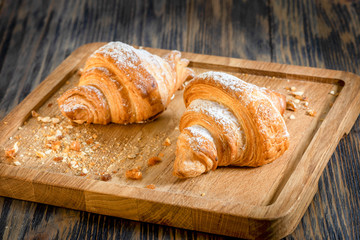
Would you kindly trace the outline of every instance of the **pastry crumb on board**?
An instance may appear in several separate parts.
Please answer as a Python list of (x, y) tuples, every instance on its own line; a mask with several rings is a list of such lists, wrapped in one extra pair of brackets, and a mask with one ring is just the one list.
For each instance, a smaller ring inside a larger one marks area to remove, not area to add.
[[(1, 155), (0, 162), (4, 162), (11, 165), (20, 166), (45, 170), (104, 181), (110, 181), (115, 177), (127, 179), (134, 179), (138, 180), (142, 179), (142, 173), (141, 169), (145, 170), (149, 167), (160, 163), (166, 149), (170, 145), (171, 141), (165, 132), (156, 134), (154, 141), (143, 143), (141, 135), (137, 135), (135, 140), (136, 144), (130, 143), (131, 139), (124, 137), (114, 138), (110, 140), (104, 140), (94, 126), (83, 124), (81, 125), (73, 124), (60, 114), (48, 116), (43, 116), (35, 111), (31, 111), (31, 117), (24, 124), (31, 124), (32, 128), (27, 128), (19, 127), (15, 137), (11, 137), (7, 142)], [(56, 108), (58, 104), (48, 103), (47, 108)], [(113, 150), (118, 147), (118, 151)]]

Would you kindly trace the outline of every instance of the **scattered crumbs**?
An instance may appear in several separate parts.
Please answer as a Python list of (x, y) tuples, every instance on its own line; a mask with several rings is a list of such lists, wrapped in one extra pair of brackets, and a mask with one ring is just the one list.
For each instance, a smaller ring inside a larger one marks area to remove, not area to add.
[(295, 118), (295, 117), (292, 113), (289, 117), (290, 120), (294, 120)]
[(111, 175), (109, 174), (103, 174), (100, 176), (100, 180), (104, 181), (108, 181), (112, 179)]
[(161, 162), (161, 158), (156, 156), (155, 157), (151, 157), (148, 161), (148, 166), (153, 166)]
[(169, 138), (166, 138), (163, 144), (165, 146), (170, 146), (171, 144), (171, 142)]
[(156, 188), (154, 184), (151, 184), (144, 186), (149, 189), (155, 189)]
[(312, 110), (314, 109), (310, 109), (306, 111), (307, 115), (312, 116), (312, 117), (316, 116), (316, 111)]
[(125, 174), (126, 178), (135, 180), (139, 180), (142, 179), (142, 174), (139, 167), (129, 170), (127, 170)]

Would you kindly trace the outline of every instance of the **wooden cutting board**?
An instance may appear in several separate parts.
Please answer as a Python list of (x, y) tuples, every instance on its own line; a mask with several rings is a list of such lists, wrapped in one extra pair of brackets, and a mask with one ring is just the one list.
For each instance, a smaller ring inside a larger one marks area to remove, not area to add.
[[(223, 167), (197, 178), (181, 180), (172, 175), (172, 165), (174, 160), (179, 120), (184, 110), (182, 91), (178, 91), (167, 110), (155, 121), (145, 124), (136, 124), (124, 126), (112, 124), (106, 126), (90, 125), (72, 125), (60, 115), (56, 100), (62, 92), (76, 85), (79, 79), (78, 71), (84, 64), (87, 57), (105, 43), (91, 43), (83, 46), (76, 50), (9, 114), (0, 123), (0, 195), (20, 199), (130, 219), (243, 238), (281, 238), (292, 232), (298, 224), (317, 190), (318, 179), (342, 136), (349, 132), (360, 111), (360, 77), (346, 72), (252, 61), (188, 53), (182, 55), (191, 61), (190, 66), (197, 73), (208, 71), (224, 71), (239, 77), (243, 80), (281, 92), (298, 104), (295, 112), (288, 111), (284, 114), (290, 135), (290, 146), (284, 155), (272, 163), (258, 168)], [(140, 180), (130, 180), (125, 177), (125, 171), (139, 167), (144, 177)], [(19, 149), (14, 159), (5, 157), (5, 149), (11, 149), (16, 143)], [(290, 87), (296, 88), (295, 92), (304, 92), (305, 99), (295, 100)], [(148, 166), (148, 159), (158, 155), (162, 161), (154, 166)], [(169, 50), (144, 48), (154, 54), (163, 55)], [(72, 150), (74, 142), (80, 143), (80, 151)], [(33, 109), (41, 118), (30, 116)], [(316, 112), (314, 117), (307, 113), (309, 109)], [(150, 190), (149, 185), (156, 187)]]

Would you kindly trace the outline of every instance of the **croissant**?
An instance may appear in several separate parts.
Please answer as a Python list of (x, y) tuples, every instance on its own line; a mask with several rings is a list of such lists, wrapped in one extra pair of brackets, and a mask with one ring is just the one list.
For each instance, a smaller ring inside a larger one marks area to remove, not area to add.
[(257, 167), (271, 162), (283, 154), (289, 146), (289, 135), (282, 115), (285, 111), (286, 103), (285, 96), (243, 81), (234, 76), (219, 72), (206, 72), (189, 81), (184, 91), (184, 101), (187, 108), (181, 118), (179, 128), (181, 132), (177, 140), (176, 157), (174, 164), (174, 175), (181, 178), (194, 177), (211, 170), (215, 170), (219, 166), (240, 166)]
[(99, 124), (107, 124), (110, 122), (122, 124), (135, 123), (139, 123), (156, 118), (160, 113), (164, 111), (171, 100), (174, 93), (188, 77), (192, 77), (193, 71), (187, 67), (190, 61), (181, 58), (181, 53), (177, 51), (172, 51), (167, 55), (162, 58), (142, 49), (138, 49), (120, 42), (110, 42), (94, 52), (87, 60), (80, 79), (78, 86), (65, 92), (58, 100), (58, 104), (63, 115), (72, 121), (80, 124), (85, 122)]

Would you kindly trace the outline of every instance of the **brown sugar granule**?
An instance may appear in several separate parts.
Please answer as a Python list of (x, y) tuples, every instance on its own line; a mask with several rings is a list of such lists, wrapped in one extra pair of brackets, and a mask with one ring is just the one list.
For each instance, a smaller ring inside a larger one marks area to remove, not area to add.
[(161, 163), (161, 159), (159, 157), (155, 156), (156, 157), (151, 157), (148, 161), (148, 166), (153, 166), (159, 163), (160, 161)]
[(155, 185), (154, 184), (151, 184), (144, 186), (149, 189), (155, 189)]
[(171, 142), (169, 138), (166, 138), (163, 144), (165, 146), (170, 146), (171, 144)]
[(139, 168), (133, 168), (135, 169), (127, 170), (125, 174), (126, 178), (135, 180), (139, 180), (142, 179), (142, 174)]
[(100, 176), (100, 180), (104, 181), (108, 181), (112, 179), (111, 175), (109, 174), (104, 174)]
[(55, 157), (54, 156), (53, 161), (58, 162), (62, 161), (63, 159), (63, 157), (59, 156), (60, 157)]
[(79, 141), (73, 141), (70, 146), (70, 149), (76, 151), (78, 151), (79, 153), (81, 146)]

